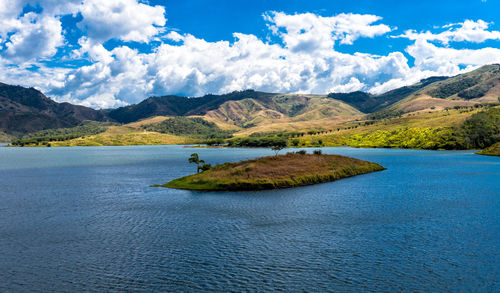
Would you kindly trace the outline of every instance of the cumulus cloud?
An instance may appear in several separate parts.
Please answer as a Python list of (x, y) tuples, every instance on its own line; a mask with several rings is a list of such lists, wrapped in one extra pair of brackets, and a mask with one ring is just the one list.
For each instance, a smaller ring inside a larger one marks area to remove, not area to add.
[(442, 27), (447, 30), (440, 33), (433, 33), (429, 31), (423, 32), (417, 32), (414, 30), (408, 30), (403, 34), (396, 37), (406, 38), (412, 40), (439, 41), (444, 44), (448, 44), (450, 42), (468, 42), (481, 43), (487, 40), (500, 40), (500, 31), (492, 31), (488, 30), (490, 23), (480, 20), (475, 21), (467, 20), (461, 23), (451, 24)]
[(6, 49), (4, 53), (5, 57), (17, 62), (24, 62), (33, 60), (39, 58), (49, 57), (53, 55), (57, 52), (57, 48), (63, 44), (63, 40), (61, 23), (57, 18), (49, 16), (41, 16), (30, 12), (19, 18), (15, 26), (15, 31), (4, 45)]
[(372, 24), (382, 19), (376, 15), (344, 14), (345, 13), (330, 17), (324, 17), (309, 13), (290, 15), (280, 12), (271, 12), (264, 15), (265, 20), (269, 22), (268, 26), (274, 33), (282, 38), (287, 48), (295, 52), (305, 51), (330, 50), (333, 48), (335, 41), (339, 40), (341, 44), (352, 44), (353, 41), (361, 37), (373, 37), (387, 33), (392, 30), (386, 24)]
[(64, 42), (62, 34), (62, 27), (59, 18), (49, 13), (38, 14), (33, 12), (22, 14), (24, 7), (28, 1), (14, 1), (0, 0), (0, 49), (0, 53), (3, 58), (9, 59), (13, 62), (17, 63), (21, 63), (33, 61), (37, 59), (49, 57), (53, 55), (57, 52), (57, 47), (61, 46)]
[(140, 3), (135, 0), (108, 0), (104, 1), (98, 0), (85, 0), (79, 10), (84, 19), (77, 25), (84, 30), (89, 38), (97, 42), (102, 42), (114, 38), (127, 41), (147, 42), (161, 31), (160, 27), (165, 25), (166, 20), (164, 16), (165, 10), (163, 6), (151, 6), (146, 4)]
[(265, 43), (254, 35), (234, 34), (236, 40), (232, 43), (226, 41), (208, 42), (188, 34), (184, 35), (176, 34), (172, 36), (182, 44), (161, 44), (154, 53), (142, 54), (125, 46), (118, 47), (102, 55), (108, 56), (90, 66), (83, 67), (75, 71), (58, 91), (58, 95), (73, 95), (90, 96), (94, 102), (93, 96), (105, 92), (131, 103), (141, 101), (145, 96), (170, 93), (194, 96), (210, 93), (221, 93), (251, 88), (264, 91), (279, 92), (327, 93), (333, 91), (344, 91), (368, 89), (381, 80), (387, 80), (397, 77), (405, 76), (409, 70), (406, 59), (403, 54), (396, 52), (383, 57), (367, 54), (358, 54), (352, 55), (336, 52), (332, 48), (323, 55), (298, 53), (277, 44)]
[(461, 72), (460, 66), (467, 66), (471, 69), (479, 65), (495, 63), (500, 63), (500, 49), (488, 47), (489, 48), (473, 49), (458, 49), (443, 47), (439, 47), (425, 40), (417, 40), (414, 44), (409, 46), (406, 50), (411, 56), (415, 58), (415, 65), (422, 71), (430, 71), (435, 73), (438, 75), (453, 75)]
[[(59, 5), (57, 0), (21, 1), (9, 6), (5, 0), (0, 0), (0, 81), (17, 84), (22, 80), (28, 86), (36, 86), (58, 100), (81, 104), (97, 108), (108, 108), (139, 102), (148, 96), (174, 94), (197, 96), (209, 93), (227, 93), (235, 90), (252, 89), (263, 91), (289, 93), (294, 92), (311, 93), (348, 92), (358, 90), (380, 93), (435, 75), (453, 75), (487, 63), (500, 62), (500, 49), (493, 48), (469, 49), (456, 49), (448, 47), (449, 42), (465, 41), (478, 43), (488, 40), (499, 39), (496, 31), (489, 30), (490, 24), (480, 20), (444, 26), (439, 33), (409, 31), (399, 36), (413, 40), (404, 52), (389, 52), (384, 55), (375, 55), (368, 52), (343, 53), (336, 50), (339, 45), (353, 45), (359, 38), (373, 38), (386, 35), (396, 29), (382, 23), (380, 16), (363, 14), (341, 14), (329, 17), (321, 16), (312, 13), (288, 14), (281, 12), (269, 12), (264, 15), (269, 31), (274, 37), (272, 42), (263, 40), (252, 34), (233, 33), (234, 39), (211, 42), (184, 32), (166, 31), (165, 9), (161, 6), (152, 6), (136, 0), (112, 0), (108, 1), (86, 0), (71, 0)], [(40, 61), (52, 57), (64, 43), (64, 31), (60, 19), (64, 14), (81, 15), (82, 19), (77, 25), (81, 31), (77, 44), (64, 59), (84, 62), (76, 68), (44, 66)], [(42, 12), (21, 13), (27, 2), (37, 4), (43, 8)], [(141, 42), (150, 49), (146, 52), (136, 49), (128, 42)], [(102, 44), (111, 39), (117, 40), (116, 45), (109, 47)], [(414, 58), (414, 65), (409, 66), (407, 56)], [(39, 70), (30, 70), (31, 65), (39, 66)]]
[[(395, 68), (405, 70), (407, 59), (400, 53), (392, 53), (387, 56), (375, 56), (368, 54), (350, 55), (334, 51), (335, 41), (348, 44), (361, 37), (372, 37), (391, 31), (387, 25), (373, 23), (379, 21), (380, 17), (369, 15), (343, 14), (332, 17), (322, 17), (310, 13), (291, 15), (276, 12), (264, 15), (271, 29), (286, 30), (278, 34), (283, 44), (272, 44), (261, 40), (254, 35), (234, 33), (234, 41), (208, 42), (189, 34), (183, 34), (173, 31), (166, 34), (165, 38), (175, 42), (175, 44), (164, 43), (158, 46), (153, 53), (143, 54), (124, 45), (108, 51), (101, 45), (94, 44), (87, 38), (82, 38), (77, 55), (86, 55), (96, 63), (78, 69), (66, 79), (60, 87), (52, 89), (52, 93), (62, 97), (78, 96), (87, 104), (95, 106), (107, 106), (124, 101), (131, 103), (137, 102), (150, 95), (161, 95), (169, 93), (195, 96), (210, 93), (221, 93), (251, 88), (264, 91), (287, 92), (323, 93), (335, 90), (367, 89), (384, 75), (383, 79), (401, 75)], [(97, 105), (95, 96), (106, 94), (106, 105)], [(115, 96), (116, 100), (110, 100), (110, 96)]]

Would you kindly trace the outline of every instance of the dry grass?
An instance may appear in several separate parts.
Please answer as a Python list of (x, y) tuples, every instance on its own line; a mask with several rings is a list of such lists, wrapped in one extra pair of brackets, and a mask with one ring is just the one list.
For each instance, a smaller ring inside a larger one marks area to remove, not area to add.
[(14, 138), (9, 135), (3, 132), (0, 132), (0, 143), (4, 143), (11, 142), (13, 139)]
[[(272, 100), (276, 103), (271, 106), (254, 99), (245, 99), (237, 101), (230, 101), (223, 104), (217, 109), (208, 112), (203, 118), (208, 121), (216, 123), (221, 129), (242, 130), (235, 136), (244, 136), (256, 132), (263, 132), (313, 129), (347, 121), (355, 119), (362, 116), (361, 112), (345, 103), (318, 95), (306, 95), (291, 94), (277, 96)], [(286, 114), (294, 106), (299, 104), (305, 107), (295, 116), (291, 117)], [(253, 125), (248, 128), (243, 128), (244, 125)], [(288, 101), (286, 97), (294, 98)]]
[(194, 141), (188, 138), (173, 135), (154, 132), (143, 131), (139, 131), (129, 127), (123, 126), (111, 126), (105, 132), (95, 135), (87, 136), (65, 141), (53, 141), (49, 143), (53, 146), (92, 146), (135, 145), (162, 145), (185, 144), (193, 143)]
[(288, 155), (273, 156), (233, 163), (218, 165), (207, 171), (173, 180), (161, 186), (165, 187), (198, 190), (254, 190), (284, 188), (307, 185), (331, 181), (370, 172), (385, 170), (382, 166), (375, 163), (337, 155), (314, 155), (286, 154)]
[(357, 119), (361, 119), (364, 115), (358, 115), (354, 116), (339, 116), (308, 121), (273, 120), (271, 120), (251, 128), (245, 129), (241, 131), (234, 134), (235, 136), (240, 137), (244, 137), (249, 135), (253, 133), (263, 133), (279, 131), (303, 131), (321, 129), (327, 130), (334, 129), (340, 127), (346, 123), (351, 122)]
[(127, 124), (123, 125), (123, 126), (135, 129), (142, 129), (143, 126), (150, 124), (156, 124), (164, 121), (173, 117), (168, 116), (156, 116), (154, 117), (153, 117), (145, 119)]
[(474, 101), (456, 100), (448, 99), (444, 99), (434, 98), (427, 95), (421, 95), (408, 99), (406, 99), (401, 102), (396, 104), (394, 107), (396, 110), (400, 110), (406, 113), (424, 110), (429, 110), (433, 108), (437, 110), (443, 110), (448, 107), (461, 106), (472, 106), (478, 102)]

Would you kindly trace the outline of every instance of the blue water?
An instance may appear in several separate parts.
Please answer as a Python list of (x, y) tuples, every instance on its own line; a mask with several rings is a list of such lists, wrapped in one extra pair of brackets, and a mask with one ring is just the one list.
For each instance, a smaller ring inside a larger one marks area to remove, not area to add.
[(178, 146), (135, 146), (127, 147), (22, 148), (0, 148), (0, 292), (147, 291), (372, 291), (467, 291), (500, 292), (500, 158), (475, 155), (470, 151), (434, 151), (334, 148), (325, 148), (322, 152), (341, 154), (377, 162), (385, 166), (387, 170), (318, 185), (276, 191), (208, 193), (148, 187), (194, 172), (196, 167), (187, 163), (188, 156), (194, 151), (211, 164), (272, 154), (268, 149), (195, 149)]

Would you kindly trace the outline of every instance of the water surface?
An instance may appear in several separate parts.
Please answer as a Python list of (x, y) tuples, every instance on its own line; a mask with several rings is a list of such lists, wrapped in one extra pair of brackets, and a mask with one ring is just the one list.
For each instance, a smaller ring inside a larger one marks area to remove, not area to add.
[(178, 146), (134, 146), (130, 147), (15, 148), (0, 148), (0, 291), (61, 292), (84, 291), (329, 291), (499, 291), (500, 216), (500, 158), (475, 155), (472, 151), (434, 151), (334, 148), (325, 148), (322, 152), (346, 155), (379, 163), (388, 170), (317, 185), (276, 191), (207, 193), (148, 187), (194, 172), (196, 167), (186, 162), (190, 154), (197, 151), (208, 163), (222, 163), (273, 154), (269, 149), (195, 149)]

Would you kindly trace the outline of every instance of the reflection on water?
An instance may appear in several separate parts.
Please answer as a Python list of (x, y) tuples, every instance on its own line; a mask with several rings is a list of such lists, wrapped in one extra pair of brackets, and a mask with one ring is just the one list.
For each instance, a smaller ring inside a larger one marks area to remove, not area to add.
[(337, 153), (381, 163), (387, 170), (313, 186), (274, 191), (207, 193), (148, 187), (196, 171), (186, 160), (190, 153), (197, 152), (209, 163), (220, 163), (273, 154), (270, 150), (248, 149), (193, 149), (176, 146), (137, 146), (133, 147), (46, 148), (0, 148), (0, 291), (118, 291), (122, 290), (167, 291), (272, 291), (278, 289), (286, 291), (364, 290), (395, 291), (499, 291), (499, 190), (500, 158), (474, 155), (471, 151), (441, 152), (406, 150), (325, 148), (324, 153)]

